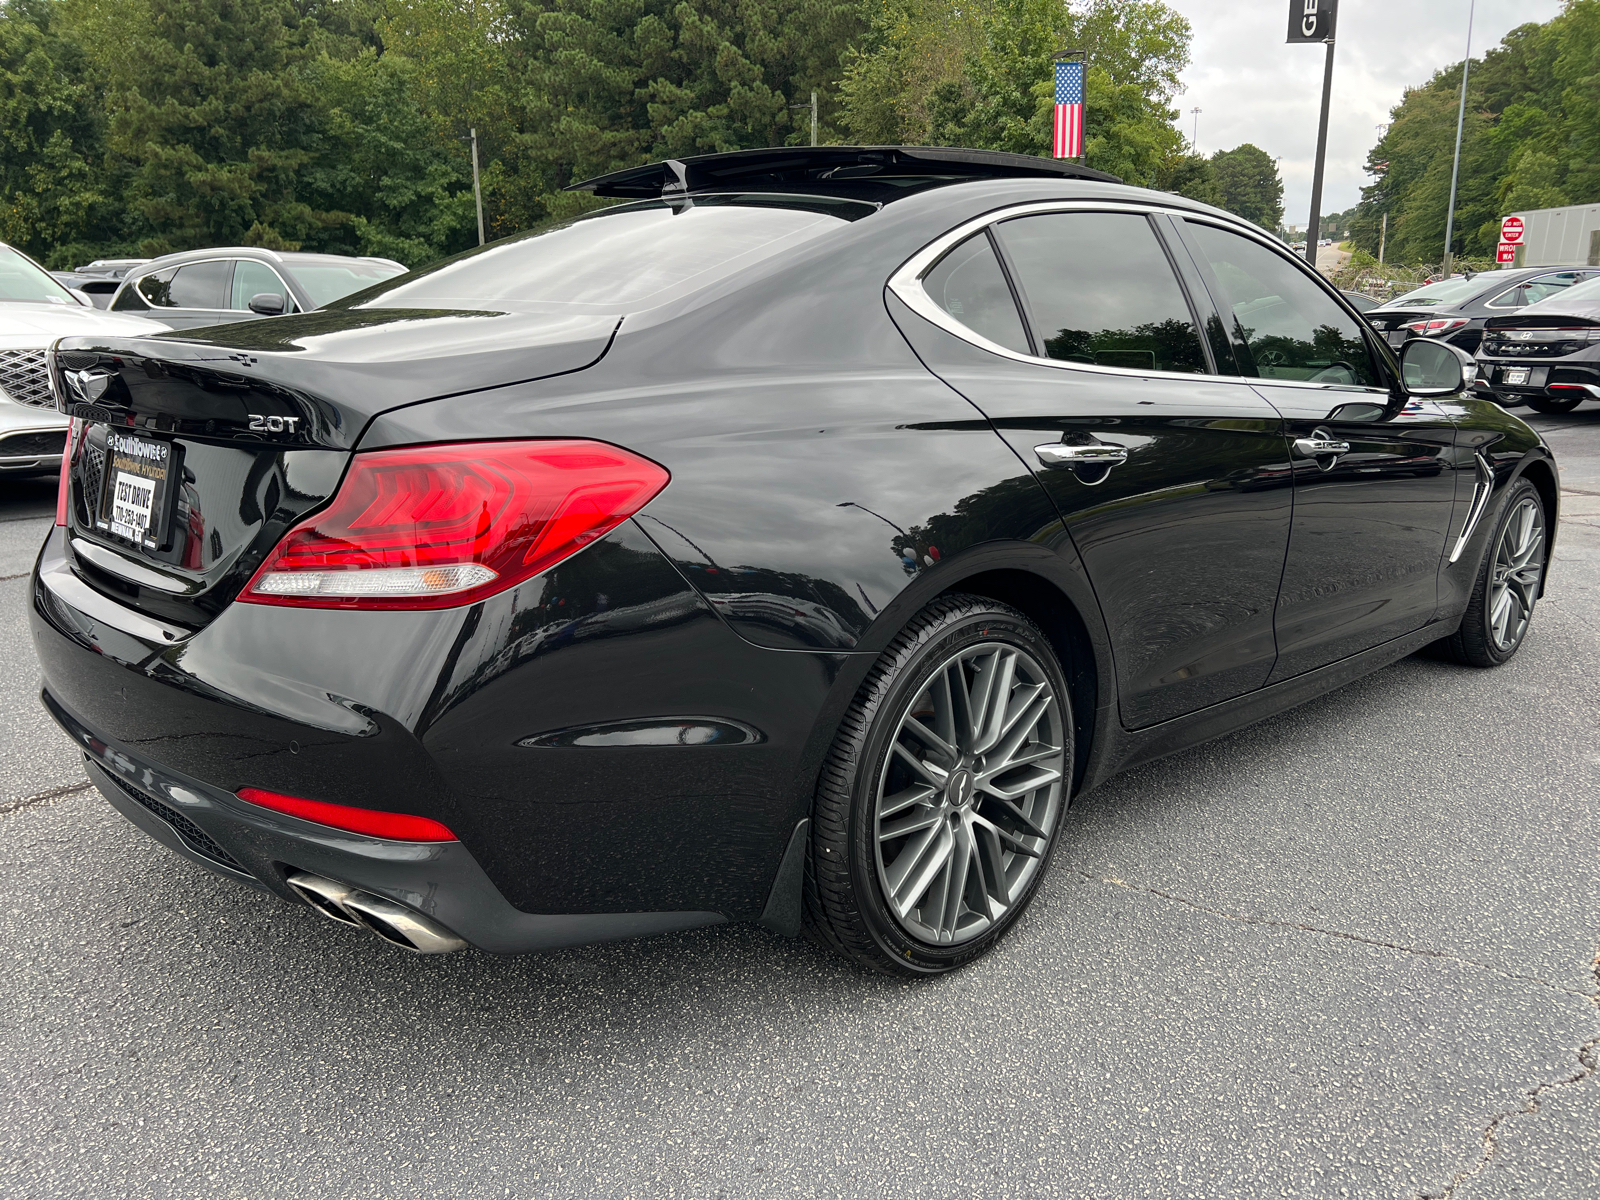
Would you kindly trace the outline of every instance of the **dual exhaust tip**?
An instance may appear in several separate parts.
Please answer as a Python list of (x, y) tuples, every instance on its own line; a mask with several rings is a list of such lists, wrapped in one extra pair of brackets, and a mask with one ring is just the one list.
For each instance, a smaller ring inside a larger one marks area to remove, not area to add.
[(339, 924), (366, 928), (384, 940), (414, 953), (437, 954), (465, 949), (468, 943), (445, 927), (407, 907), (385, 898), (305, 871), (296, 871), (287, 877), (287, 885), (314, 909)]

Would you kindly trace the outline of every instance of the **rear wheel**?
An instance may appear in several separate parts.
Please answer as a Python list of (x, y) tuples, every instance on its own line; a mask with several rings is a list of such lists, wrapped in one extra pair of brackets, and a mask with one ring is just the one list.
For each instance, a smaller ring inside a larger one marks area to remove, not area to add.
[(1462, 664), (1486, 668), (1500, 665), (1514, 656), (1525, 638), (1542, 585), (1546, 562), (1546, 524), (1543, 504), (1534, 485), (1524, 479), (1515, 484), (1506, 500), (1458, 632), (1436, 644), (1448, 657)]
[(1558, 399), (1547, 396), (1530, 396), (1525, 400), (1529, 407), (1540, 413), (1553, 414), (1565, 413), (1574, 409), (1582, 402), (1583, 397), (1567, 399)]
[(1063, 673), (1047, 639), (1021, 612), (981, 597), (955, 596), (937, 600), (920, 613), (881, 656), (846, 715), (823, 770), (816, 802), (806, 891), (808, 924), (815, 936), (847, 958), (890, 974), (929, 975), (950, 971), (984, 954), (1016, 922), (1038, 887), (1061, 823), (1072, 765), (1072, 734)]

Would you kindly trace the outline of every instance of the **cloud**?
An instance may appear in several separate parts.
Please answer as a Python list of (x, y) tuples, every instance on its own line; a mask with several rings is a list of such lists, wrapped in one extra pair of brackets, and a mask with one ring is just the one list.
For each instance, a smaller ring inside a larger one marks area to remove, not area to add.
[[(1186, 90), (1174, 102), (1182, 111), (1181, 129), (1188, 137), (1195, 126), (1191, 109), (1200, 106), (1198, 148), (1206, 154), (1250, 141), (1281, 161), (1287, 222), (1304, 225), (1308, 216), (1325, 50), (1319, 45), (1285, 44), (1289, 5), (1284, 1), (1243, 5), (1215, 0), (1167, 0), (1193, 25), (1192, 64), (1182, 75)], [(1405, 89), (1425, 83), (1438, 69), (1461, 60), (1466, 47), (1468, 0), (1344, 0), (1340, 3), (1322, 212), (1339, 212), (1358, 202), (1361, 187), (1372, 180), (1363, 172), (1366, 156)], [(1560, 10), (1559, 0), (1477, 0), (1471, 47), (1476, 58), (1519, 24), (1550, 21)]]

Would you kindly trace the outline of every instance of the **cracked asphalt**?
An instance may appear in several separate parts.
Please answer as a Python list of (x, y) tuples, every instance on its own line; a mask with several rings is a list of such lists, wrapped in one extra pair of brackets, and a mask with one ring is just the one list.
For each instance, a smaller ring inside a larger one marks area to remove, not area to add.
[(76, 756), (40, 710), (24, 618), (25, 575), (53, 508), (53, 483), (0, 482), (0, 947), (8, 1002), (0, 1010), (0, 1195), (23, 1197), (1219, 1197), (1600, 1197), (1600, 875), (1600, 405), (1536, 420), (1562, 457), (1565, 512), (1548, 595), (1520, 657), (1501, 671), (1477, 672), (1415, 658), (1242, 732), (1129, 773), (1076, 803), (1040, 899), (996, 954), (949, 979), (914, 986), (862, 975), (811, 946), (739, 926), (516, 959), (466, 953), (422, 960), (206, 874), (145, 839), (84, 785)]

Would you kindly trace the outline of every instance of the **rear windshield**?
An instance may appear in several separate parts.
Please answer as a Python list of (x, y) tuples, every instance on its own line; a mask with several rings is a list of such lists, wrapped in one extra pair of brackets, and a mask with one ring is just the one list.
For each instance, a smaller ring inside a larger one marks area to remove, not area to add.
[(705, 286), (739, 269), (876, 211), (876, 204), (822, 197), (732, 195), (623, 205), (507, 239), (446, 261), (353, 299), (358, 307), (447, 308), (497, 308), (549, 304), (593, 307), (608, 311), (645, 309)]
[(314, 307), (320, 308), (349, 295), (405, 273), (403, 267), (374, 263), (313, 263), (297, 264), (292, 262), (284, 264), (309, 297)]
[(29, 259), (9, 247), (0, 245), (0, 302), (50, 303), (78, 307), (80, 302), (63, 286)]
[(1404, 304), (1447, 304), (1462, 301), (1485, 289), (1491, 281), (1486, 281), (1479, 277), (1469, 278), (1458, 278), (1442, 281), (1414, 290), (1388, 302), (1385, 307)]

